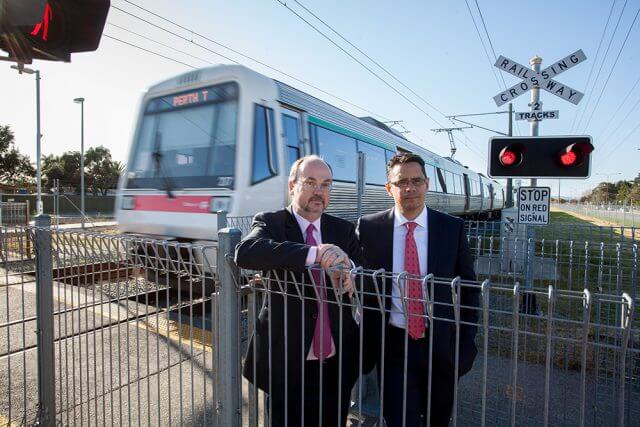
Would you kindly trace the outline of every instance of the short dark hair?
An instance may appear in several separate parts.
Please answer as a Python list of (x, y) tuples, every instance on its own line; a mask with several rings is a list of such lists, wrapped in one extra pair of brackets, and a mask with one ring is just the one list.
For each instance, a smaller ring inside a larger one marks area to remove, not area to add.
[(389, 174), (389, 173), (393, 167), (399, 164), (405, 164), (413, 162), (418, 163), (421, 167), (424, 176), (427, 177), (424, 160), (418, 155), (413, 153), (398, 153), (392, 157), (389, 161), (387, 165), (387, 179)]

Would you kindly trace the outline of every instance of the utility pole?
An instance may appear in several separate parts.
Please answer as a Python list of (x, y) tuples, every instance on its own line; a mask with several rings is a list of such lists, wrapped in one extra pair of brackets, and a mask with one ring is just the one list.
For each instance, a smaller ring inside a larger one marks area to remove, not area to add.
[(81, 225), (84, 230), (85, 226), (85, 197), (84, 174), (84, 103), (85, 99), (81, 97), (73, 99), (75, 103), (79, 103), (81, 107), (81, 141), (80, 164), (80, 183), (81, 213)]
[(451, 158), (453, 159), (454, 156), (457, 150), (454, 139), (452, 133), (454, 131), (463, 131), (463, 129), (469, 129), (473, 127), (474, 126), (465, 126), (467, 127), (446, 128), (442, 128), (432, 129), (430, 130), (436, 133), (445, 132), (448, 134), (449, 142), (450, 142)]

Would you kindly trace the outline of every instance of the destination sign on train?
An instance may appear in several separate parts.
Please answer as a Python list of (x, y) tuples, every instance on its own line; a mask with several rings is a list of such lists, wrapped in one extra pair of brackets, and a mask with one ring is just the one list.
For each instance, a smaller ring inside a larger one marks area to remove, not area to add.
[(168, 95), (151, 100), (147, 106), (146, 113), (155, 113), (176, 108), (188, 107), (200, 104), (225, 101), (233, 99), (237, 97), (237, 88), (234, 82), (225, 84), (195, 89), (189, 91)]

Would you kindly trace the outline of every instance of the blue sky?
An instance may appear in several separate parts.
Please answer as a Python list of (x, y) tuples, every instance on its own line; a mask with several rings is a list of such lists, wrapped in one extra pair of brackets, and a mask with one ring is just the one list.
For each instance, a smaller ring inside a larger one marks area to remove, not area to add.
[[(324, 31), (420, 107), (416, 108), (302, 21), (277, 0), (198, 1), (138, 0), (113, 0), (104, 33), (197, 67), (230, 61), (132, 17), (115, 8), (124, 9), (257, 70), (327, 100), (358, 116), (368, 114), (157, 18), (133, 6), (137, 4), (209, 38), (259, 60), (388, 119), (401, 120), (410, 131), (409, 138), (440, 154), (449, 154), (446, 133), (435, 134), (431, 128), (455, 126), (439, 112), (449, 115), (499, 111), (491, 98), (502, 90), (502, 77), (509, 87), (518, 79), (493, 67), (494, 58), (475, 0), (430, 1), (332, 1), (288, 0), (286, 4)], [(555, 79), (586, 94), (578, 107), (542, 91), (544, 110), (560, 110), (560, 119), (543, 121), (539, 134), (592, 134), (595, 146), (592, 179), (563, 181), (561, 194), (574, 197), (601, 180), (630, 179), (639, 173), (640, 84), (634, 87), (640, 76), (640, 18), (631, 26), (640, 6), (640, 0), (616, 1), (599, 53), (598, 48), (613, 2), (592, 0), (523, 2), (477, 0), (496, 55), (502, 55), (526, 65), (535, 54), (543, 57), (543, 67), (581, 48), (588, 59)], [(32, 66), (41, 71), (43, 154), (79, 149), (79, 106), (73, 103), (74, 97), (85, 97), (85, 146), (106, 145), (117, 160), (124, 160), (130, 142), (137, 105), (145, 87), (191, 68), (104, 37), (97, 52), (72, 55), (72, 63), (35, 62)], [(0, 62), (0, 123), (13, 127), (20, 150), (35, 159), (35, 93), (33, 76), (19, 75), (6, 63)], [(457, 159), (478, 171), (486, 171), (487, 139), (494, 134), (477, 128), (457, 134), (458, 146)], [(302, 3), (441, 112), (432, 109), (359, 54), (301, 8)], [(480, 126), (506, 131), (506, 114), (471, 118)], [(514, 111), (527, 111), (528, 93), (514, 100)], [(196, 59), (130, 33), (119, 26), (200, 58)], [(528, 135), (528, 122), (517, 122), (516, 135)], [(550, 186), (557, 194), (557, 180), (539, 181)], [(490, 58), (484, 53), (481, 36)], [(481, 34), (476, 32), (471, 13)], [(631, 27), (624, 49), (620, 50)]]

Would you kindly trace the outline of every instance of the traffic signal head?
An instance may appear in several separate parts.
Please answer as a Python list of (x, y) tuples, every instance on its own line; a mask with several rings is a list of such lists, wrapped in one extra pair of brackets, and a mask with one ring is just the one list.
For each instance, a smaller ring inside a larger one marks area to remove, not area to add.
[(544, 137), (494, 137), (489, 140), (489, 176), (495, 178), (523, 177), (536, 178), (587, 178), (590, 174), (590, 155), (593, 150), (590, 136), (548, 136)]
[[(71, 53), (97, 50), (110, 5), (110, 0), (50, 0), (44, 1), (0, 0), (0, 49), (9, 53), (9, 57), (1, 58), (24, 63), (31, 63), (33, 59), (69, 61)], [(39, 17), (34, 21), (33, 16)]]

